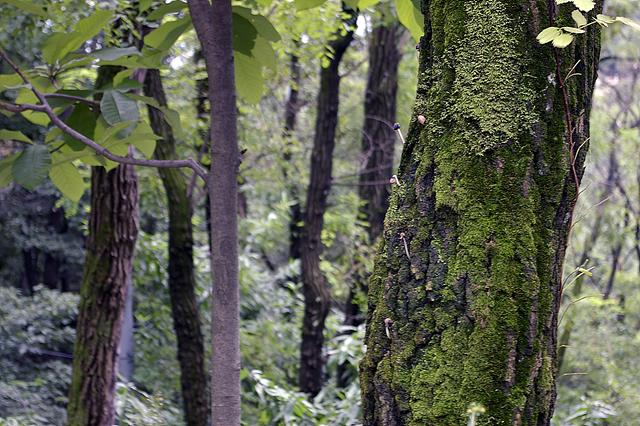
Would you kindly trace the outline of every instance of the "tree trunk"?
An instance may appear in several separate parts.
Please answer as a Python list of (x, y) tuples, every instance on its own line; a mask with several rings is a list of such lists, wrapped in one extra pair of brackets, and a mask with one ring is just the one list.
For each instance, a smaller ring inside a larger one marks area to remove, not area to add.
[[(291, 83), (289, 87), (289, 95), (285, 107), (285, 124), (283, 134), (286, 140), (284, 156), (285, 164), (283, 168), (283, 173), (289, 196), (292, 204), (289, 209), (290, 218), (289, 221), (289, 259), (300, 259), (301, 247), (301, 229), (300, 224), (303, 220), (300, 196), (298, 189), (298, 183), (296, 179), (290, 175), (288, 169), (291, 165), (292, 155), (292, 143), (291, 139), (296, 128), (298, 112), (300, 108), (299, 91), (301, 80), (299, 59), (294, 53), (290, 57), (290, 73)], [(294, 45), (298, 48), (298, 42)]]
[[(363, 165), (359, 178), (359, 196), (363, 204), (361, 211), (368, 225), (367, 229), (370, 245), (374, 244), (382, 232), (390, 191), (389, 180), (392, 175), (394, 149), (397, 137), (393, 129), (396, 119), (396, 103), (398, 84), (398, 69), (401, 56), (400, 48), (402, 29), (396, 22), (386, 25), (380, 24), (373, 29), (369, 38), (369, 66), (367, 84), (365, 89), (363, 135), (361, 149)], [(344, 325), (356, 327), (365, 322), (355, 297), (359, 293), (366, 293), (366, 284), (367, 276), (358, 276), (350, 289), (345, 306), (345, 316)], [(345, 365), (340, 365), (337, 374), (338, 386), (345, 387), (352, 378)]]
[(238, 256), (237, 208), (239, 153), (237, 139), (237, 120), (232, 39), (232, 13), (230, 0), (218, 0), (211, 3), (207, 0), (189, 0), (188, 4), (198, 38), (203, 48), (209, 85), (208, 95), (211, 109), (211, 129), (210, 140), (211, 166), (208, 185), (211, 213), (211, 266), (213, 283), (212, 298), (212, 371), (211, 382), (212, 404), (212, 423), (221, 426), (240, 426), (240, 367)]
[(334, 40), (329, 43), (332, 54), (328, 67), (321, 69), (314, 143), (311, 159), (311, 171), (304, 216), (304, 226), (300, 248), (303, 289), (305, 305), (304, 312), (298, 383), (301, 390), (314, 396), (320, 391), (324, 380), (323, 376), (324, 360), (323, 352), (325, 320), (330, 308), (330, 290), (320, 269), (320, 259), (322, 248), (321, 236), (323, 225), (323, 217), (327, 204), (327, 199), (331, 189), (332, 171), (332, 160), (338, 116), (340, 78), (339, 73), (339, 65), (343, 55), (353, 39), (352, 27), (358, 15), (352, 11), (345, 11), (349, 17), (340, 25), (348, 25), (349, 29), (343, 34), (337, 33)]
[[(590, 104), (599, 53), (599, 30), (592, 26), (564, 51), (537, 44), (536, 35), (556, 20), (555, 1), (484, 0), (476, 3), (424, 0), (425, 34), (421, 42), (417, 98), (398, 174), (400, 185), (395, 185), (385, 224), (384, 237), (370, 283), (365, 357), (361, 365), (361, 382), (365, 425), (392, 425), (415, 424), (460, 425), (469, 405), (476, 402), (487, 408), (477, 424), (549, 425), (555, 402), (557, 324), (564, 256), (577, 193), (576, 183), (581, 179), (588, 138)], [(570, 22), (571, 7), (561, 6), (563, 22)], [(564, 77), (576, 63), (578, 75), (565, 82)], [(427, 118), (424, 125), (418, 121), (419, 114)]]
[[(179, 169), (158, 169), (167, 196), (169, 213), (169, 252), (168, 281), (174, 325), (177, 340), (182, 394), (186, 424), (190, 426), (204, 426), (208, 424), (209, 409), (208, 404), (207, 379), (208, 375), (205, 369), (204, 354), (204, 347), (196, 295), (196, 287), (193, 258), (193, 233), (191, 219), (192, 214), (187, 189), (187, 182)], [(149, 106), (148, 111), (153, 132), (163, 138), (156, 144), (155, 157), (159, 159), (176, 159), (176, 142), (171, 128), (165, 120), (162, 112)], [(144, 91), (146, 96), (152, 97), (162, 106), (166, 106), (167, 102), (159, 70), (148, 70), (145, 81)]]
[(102, 167), (92, 167), (91, 210), (84, 274), (81, 289), (79, 313), (76, 332), (76, 340), (73, 357), (73, 373), (69, 399), (68, 424), (74, 426), (112, 426), (114, 422), (114, 397), (118, 352), (125, 302), (126, 283), (131, 278), (133, 254), (138, 230), (138, 203), (137, 182), (133, 166), (122, 165), (108, 172)]

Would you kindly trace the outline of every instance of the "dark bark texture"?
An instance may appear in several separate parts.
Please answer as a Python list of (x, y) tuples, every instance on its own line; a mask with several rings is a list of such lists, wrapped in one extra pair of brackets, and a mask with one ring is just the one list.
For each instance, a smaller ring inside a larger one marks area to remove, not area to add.
[[(167, 196), (169, 215), (169, 251), (168, 280), (174, 328), (176, 335), (178, 348), (177, 353), (180, 366), (180, 375), (185, 421), (188, 426), (204, 426), (208, 424), (209, 412), (207, 385), (208, 374), (205, 368), (203, 339), (197, 301), (193, 257), (193, 232), (191, 220), (192, 215), (186, 180), (179, 169), (158, 169)], [(156, 144), (155, 157), (162, 160), (176, 158), (176, 142), (170, 125), (165, 121), (163, 113), (152, 107), (148, 107), (152, 131), (163, 138)], [(166, 106), (167, 102), (159, 70), (147, 70), (144, 88), (145, 95), (153, 98), (162, 106)]]
[(349, 29), (342, 35), (338, 32), (334, 39), (329, 43), (332, 55), (329, 65), (320, 71), (320, 85), (318, 95), (314, 142), (311, 158), (311, 170), (304, 215), (304, 226), (300, 249), (304, 302), (304, 311), (298, 382), (300, 390), (314, 396), (320, 391), (324, 378), (324, 357), (323, 353), (325, 320), (329, 311), (331, 298), (330, 289), (320, 269), (321, 254), (323, 249), (321, 238), (327, 201), (331, 188), (333, 155), (338, 118), (340, 77), (339, 72), (339, 64), (353, 37), (352, 27), (355, 23), (356, 13), (350, 11), (348, 20), (340, 25), (348, 25)]
[[(549, 24), (570, 25), (571, 6), (561, 5), (559, 17), (555, 1), (484, 0), (476, 2), (422, 0), (426, 34), (421, 40), (417, 98), (398, 173), (401, 185), (395, 185), (385, 223), (384, 236), (370, 283), (365, 356), (361, 368), (364, 425), (464, 425), (468, 405), (480, 403), (487, 411), (478, 418), (479, 425), (548, 425), (554, 411), (558, 314), (561, 292), (562, 268), (577, 190), (587, 149), (588, 131), (591, 99), (599, 53), (599, 30), (593, 26), (563, 51), (537, 44), (536, 35)], [(565, 76), (577, 62), (577, 75), (565, 82)], [(426, 124), (419, 123), (419, 114), (426, 118)]]
[(213, 285), (212, 294), (212, 341), (211, 386), (212, 423), (217, 426), (240, 426), (240, 369), (238, 245), (237, 220), (238, 202), (238, 186), (237, 179), (239, 160), (236, 125), (237, 121), (233, 52), (232, 10), (230, 0), (219, 0), (211, 3), (207, 0), (189, 0), (188, 4), (198, 38), (202, 46), (207, 70), (211, 124), (210, 142), (211, 164), (208, 186), (211, 213), (211, 265)]
[(133, 166), (122, 165), (108, 172), (102, 167), (92, 167), (91, 208), (84, 275), (82, 285), (73, 361), (73, 373), (69, 399), (68, 424), (74, 426), (112, 426), (114, 422), (114, 391), (117, 368), (118, 352), (127, 285), (132, 273), (132, 259), (138, 231), (138, 205), (137, 182)]
[[(69, 396), (68, 413), (68, 425), (73, 426), (113, 426), (115, 417), (114, 398), (119, 343), (125, 306), (127, 284), (131, 281), (133, 256), (138, 232), (138, 198), (137, 179), (133, 165), (121, 165), (109, 171), (102, 167), (92, 167), (91, 180), (91, 209), (84, 270), (80, 293), (80, 301), (73, 358), (72, 377)], [(95, 87), (100, 88), (112, 81), (113, 77), (121, 68), (115, 67), (100, 67)]]

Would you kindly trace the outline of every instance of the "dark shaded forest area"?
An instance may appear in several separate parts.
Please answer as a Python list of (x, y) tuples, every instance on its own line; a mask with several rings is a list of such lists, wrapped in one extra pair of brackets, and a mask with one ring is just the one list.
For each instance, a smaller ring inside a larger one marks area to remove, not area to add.
[(0, 426), (63, 425), (383, 425), (637, 425), (640, 411), (640, 0), (481, 0), (473, 2), (446, 0), (136, 0), (0, 0)]

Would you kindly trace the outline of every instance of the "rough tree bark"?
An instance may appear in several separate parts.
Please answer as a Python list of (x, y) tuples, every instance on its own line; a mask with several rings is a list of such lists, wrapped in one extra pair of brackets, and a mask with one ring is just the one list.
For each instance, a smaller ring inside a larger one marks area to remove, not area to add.
[[(398, 69), (401, 57), (400, 45), (403, 29), (396, 21), (385, 25), (383, 15), (382, 22), (373, 29), (369, 37), (369, 68), (364, 103), (364, 120), (362, 131), (361, 155), (364, 160), (359, 177), (359, 196), (362, 202), (361, 213), (367, 224), (368, 243), (373, 246), (382, 232), (390, 193), (388, 182), (392, 175), (394, 152), (397, 136), (393, 128), (396, 118), (396, 103), (398, 84)], [(356, 327), (363, 323), (364, 319), (356, 299), (358, 293), (366, 293), (366, 284), (367, 276), (357, 276), (350, 289), (345, 305), (345, 316), (344, 325)], [(352, 376), (345, 365), (340, 365), (337, 374), (338, 385), (342, 387), (347, 385)]]
[(232, 13), (230, 0), (218, 0), (211, 3), (207, 0), (189, 0), (188, 4), (197, 35), (203, 50), (207, 71), (211, 120), (210, 146), (211, 166), (208, 185), (211, 213), (211, 265), (213, 285), (212, 294), (212, 347), (211, 374), (212, 424), (224, 426), (240, 426), (240, 366), (238, 258), (237, 209), (239, 153), (236, 124), (237, 120), (232, 39)]
[[(563, 262), (576, 196), (576, 184), (581, 179), (588, 138), (590, 104), (599, 53), (599, 30), (592, 26), (563, 51), (536, 43), (537, 33), (555, 22), (570, 24), (571, 7), (561, 6), (562, 14), (558, 16), (555, 1), (482, 0), (477, 2), (422, 0), (426, 32), (421, 41), (416, 103), (398, 173), (400, 184), (395, 185), (385, 223), (384, 237), (370, 283), (365, 357), (361, 366), (364, 425), (460, 425), (470, 403), (480, 403), (487, 409), (477, 424), (548, 425), (555, 407), (557, 325)], [(579, 74), (564, 82), (565, 75), (576, 64)], [(425, 126), (418, 121), (418, 115), (426, 117)]]
[[(110, 426), (114, 424), (114, 396), (119, 342), (125, 305), (127, 283), (131, 280), (133, 255), (138, 232), (138, 203), (137, 180), (133, 165), (121, 165), (108, 172), (103, 167), (92, 167), (91, 186), (91, 207), (84, 273), (80, 294), (80, 302), (73, 359), (73, 370), (68, 409), (68, 424), (72, 426)], [(119, 69), (115, 67), (100, 67), (95, 87), (99, 88), (110, 82)]]
[[(209, 410), (207, 384), (208, 373), (205, 369), (204, 354), (204, 346), (196, 294), (196, 287), (193, 258), (193, 233), (191, 221), (192, 215), (186, 179), (179, 169), (158, 169), (167, 196), (169, 215), (169, 251), (168, 282), (174, 327), (178, 345), (177, 353), (180, 366), (180, 377), (185, 419), (186, 424), (190, 426), (204, 426), (208, 424)], [(165, 120), (162, 112), (150, 106), (148, 111), (153, 132), (162, 137), (156, 145), (155, 156), (159, 160), (176, 158), (176, 143), (172, 129)], [(153, 98), (162, 106), (166, 106), (167, 102), (159, 70), (147, 70), (144, 88), (145, 95)]]
[(321, 390), (323, 380), (324, 357), (323, 352), (325, 320), (330, 308), (330, 290), (320, 269), (320, 258), (322, 251), (321, 235), (323, 226), (323, 218), (331, 188), (333, 151), (335, 144), (335, 135), (338, 118), (340, 77), (339, 72), (339, 65), (344, 54), (353, 38), (353, 28), (357, 15), (354, 11), (348, 10), (348, 18), (340, 24), (348, 27), (343, 35), (339, 31), (329, 45), (332, 55), (328, 66), (320, 70), (320, 85), (318, 95), (314, 142), (311, 158), (311, 170), (304, 215), (304, 226), (301, 238), (300, 252), (304, 300), (304, 311), (298, 380), (300, 390), (314, 396)]

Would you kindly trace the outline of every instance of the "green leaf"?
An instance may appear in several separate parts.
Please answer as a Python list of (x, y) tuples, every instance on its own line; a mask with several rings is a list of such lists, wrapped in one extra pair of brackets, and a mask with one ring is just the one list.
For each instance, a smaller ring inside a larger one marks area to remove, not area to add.
[(268, 41), (261, 37), (258, 37), (256, 40), (255, 45), (251, 52), (251, 56), (252, 56), (257, 60), (264, 66), (273, 70), (276, 71), (277, 65), (277, 60), (275, 52)]
[(540, 44), (545, 44), (550, 42), (561, 35), (562, 35), (562, 31), (559, 28), (555, 27), (548, 27), (542, 31), (538, 34), (537, 39), (538, 40)]
[(110, 125), (125, 121), (137, 121), (140, 116), (137, 104), (136, 102), (120, 92), (114, 90), (105, 91), (100, 103), (102, 117)]
[(571, 27), (562, 27), (562, 30), (569, 33), (576, 34), (582, 34), (586, 32), (585, 30), (579, 28)]
[(105, 146), (109, 146), (110, 143), (126, 137), (135, 128), (135, 123), (128, 121), (120, 122), (110, 127), (103, 117), (97, 119), (94, 135), (95, 133), (95, 141), (101, 145)]
[(71, 200), (77, 203), (84, 193), (86, 186), (83, 177), (74, 165), (70, 162), (63, 162), (54, 166), (53, 166), (49, 172), (49, 176), (54, 185), (59, 189), (62, 194)]
[(45, 19), (49, 17), (45, 10), (41, 7), (29, 1), (23, 0), (0, 0), (0, 4), (1, 3), (9, 4), (18, 8), (28, 13), (37, 15)]
[(415, 40), (419, 41), (424, 32), (424, 18), (421, 11), (419, 3), (417, 0), (395, 0), (396, 9), (400, 23), (408, 29)]
[(256, 59), (238, 52), (234, 52), (234, 63), (236, 87), (239, 96), (250, 103), (257, 103), (261, 98), (263, 91), (263, 80), (260, 63)]
[(97, 10), (94, 14), (79, 21), (74, 27), (74, 31), (63, 33), (54, 33), (45, 41), (42, 48), (43, 58), (49, 63), (53, 63), (64, 58), (70, 53), (78, 49), (83, 45), (85, 41), (97, 35), (103, 28), (113, 17), (113, 11), (107, 10)]
[(607, 15), (601, 14), (599, 14), (596, 16), (596, 20), (600, 23), (610, 24), (616, 22), (616, 18)]
[(90, 56), (94, 57), (101, 60), (114, 60), (124, 56), (139, 55), (141, 54), (136, 47), (132, 46), (131, 47), (123, 48), (111, 47), (98, 50), (91, 53), (90, 52)]
[(191, 20), (189, 16), (180, 19), (164, 23), (159, 27), (145, 36), (144, 41), (145, 45), (164, 51), (170, 49), (179, 37), (191, 27)]
[(574, 36), (568, 33), (564, 33), (559, 36), (555, 38), (554, 38), (552, 43), (554, 47), (561, 48), (563, 48), (569, 45), (574, 40)]
[(33, 143), (32, 142), (29, 138), (20, 132), (19, 131), (15, 131), (3, 129), (0, 129), (0, 140), (12, 140), (22, 142), (29, 144)]
[(122, 81), (132, 75), (134, 71), (134, 69), (127, 69), (122, 71), (121, 71), (116, 74), (113, 79), (113, 86), (116, 87), (122, 83)]
[(616, 21), (620, 22), (632, 28), (637, 31), (640, 31), (640, 24), (636, 22), (631, 19), (624, 17), (618, 17), (617, 16)]
[(251, 56), (251, 51), (254, 47), (257, 34), (257, 30), (251, 23), (251, 22), (242, 16), (234, 13), (232, 16), (233, 26), (233, 50)]
[[(79, 104), (75, 106), (73, 111), (66, 121), (66, 123), (75, 130), (93, 140), (95, 127), (96, 125), (97, 115), (87, 104)], [(84, 149), (85, 145), (79, 141), (65, 133), (63, 137), (64, 142), (68, 144), (73, 151), (79, 151)]]
[(358, 6), (358, 0), (343, 0), (344, 3), (350, 8), (356, 10)]
[(588, 12), (592, 10), (595, 6), (595, 2), (592, 0), (573, 0), (574, 5), (579, 9), (585, 12)]
[(148, 9), (153, 5), (154, 1), (155, 0), (140, 0), (139, 3), (139, 11), (142, 12), (146, 11)]
[(179, 113), (176, 111), (167, 107), (163, 107), (159, 109), (163, 112), (166, 121), (172, 129), (175, 137), (179, 140), (183, 140), (185, 136), (184, 137), (184, 132), (182, 127)]
[(162, 5), (158, 7), (147, 16), (147, 20), (152, 21), (158, 20), (162, 19), (165, 15), (178, 12), (186, 8), (187, 7), (187, 3), (180, 1), (172, 1), (172, 2)]
[(119, 143), (127, 145), (125, 146), (132, 145), (138, 150), (147, 158), (151, 158), (155, 150), (157, 140), (162, 138), (154, 133), (153, 132), (149, 125), (145, 122), (141, 122), (126, 139), (122, 139)]
[(571, 15), (578, 27), (581, 27), (587, 25), (587, 20), (582, 13), (578, 10), (574, 10)]
[(47, 146), (43, 145), (30, 145), (19, 155), (13, 164), (12, 170), (12, 174), (16, 182), (27, 189), (32, 190), (40, 184), (46, 177), (51, 164), (51, 155)]
[(0, 74), (0, 91), (17, 88), (21, 87), (24, 83), (19, 75), (14, 73), (15, 74)]
[(358, 5), (358, 9), (363, 10), (368, 8), (374, 6), (380, 2), (380, 0), (359, 0)]
[(294, 0), (296, 8), (299, 11), (306, 10), (317, 7), (325, 3), (327, 1), (325, 0)]
[(7, 186), (13, 181), (12, 168), (14, 162), (19, 154), (13, 154), (8, 156), (0, 161), (0, 188), (3, 188)]
[(149, 105), (155, 108), (160, 109), (160, 105), (156, 99), (152, 97), (144, 96), (133, 93), (128, 93), (124, 95), (129, 98), (134, 100), (139, 101), (147, 105)]
[(259, 35), (272, 42), (276, 42), (281, 40), (281, 36), (275, 28), (267, 18), (259, 14), (253, 14), (251, 9), (239, 6), (233, 6), (232, 10), (234, 14), (237, 14), (248, 20), (255, 28)]

